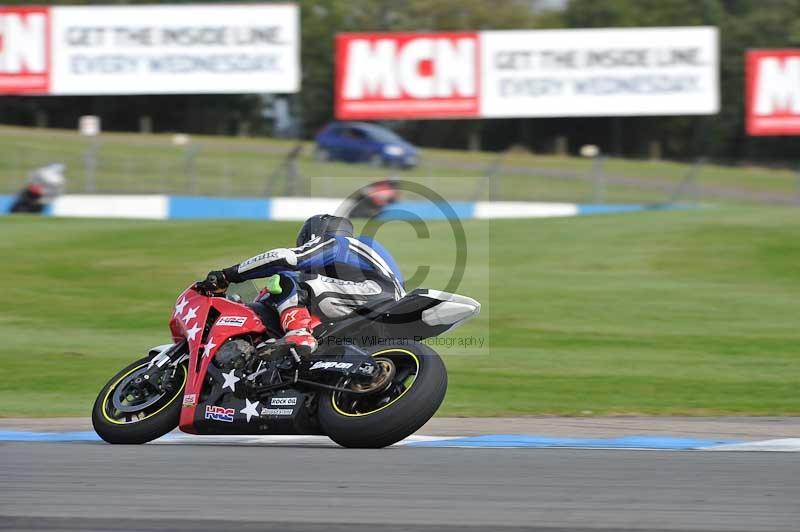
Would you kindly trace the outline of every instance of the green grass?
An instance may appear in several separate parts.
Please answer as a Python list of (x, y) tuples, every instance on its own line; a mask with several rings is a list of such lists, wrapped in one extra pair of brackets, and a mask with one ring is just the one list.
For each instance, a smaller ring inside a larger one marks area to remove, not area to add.
[[(669, 162), (611, 159), (606, 162), (604, 172), (615, 179), (592, 181), (592, 162), (581, 158), (511, 153), (504, 158), (491, 185), (486, 180), (487, 170), (498, 158), (497, 154), (446, 150), (424, 149), (420, 167), (400, 174), (403, 178), (428, 184), (435, 176), (440, 191), (451, 200), (500, 199), (582, 202), (667, 202), (690, 171), (689, 165)], [(164, 193), (198, 195), (248, 196), (281, 195), (288, 193), (285, 177), (270, 178), (294, 143), (286, 140), (200, 136), (191, 137), (196, 150), (192, 165), (187, 165), (186, 148), (172, 145), (172, 134), (149, 135), (106, 133), (97, 139), (96, 191), (108, 193)], [(15, 192), (28, 171), (36, 166), (58, 161), (68, 165), (68, 191), (74, 193), (84, 191), (84, 161), (89, 142), (72, 131), (0, 127), (0, 193)], [(684, 188), (678, 199), (688, 201), (763, 202), (758, 194), (770, 194), (785, 199), (798, 198), (798, 177), (794, 171), (761, 168), (706, 165), (694, 183), (694, 188)], [(300, 178), (296, 193), (342, 197), (368, 182), (398, 172), (361, 165), (317, 162), (312, 158), (312, 144), (307, 142), (297, 167)]]
[[(470, 257), (459, 291), (483, 302), (482, 315), (449, 337), (484, 339), (483, 347), (440, 347), (450, 371), (450, 387), (441, 415), (652, 413), (656, 414), (800, 414), (800, 368), (797, 311), (800, 277), (800, 213), (792, 209), (729, 208), (704, 210), (523, 221), (466, 222)], [(0, 416), (88, 415), (95, 394), (112, 373), (148, 348), (168, 339), (166, 324), (175, 297), (188, 283), (213, 268), (232, 264), (265, 248), (292, 241), (297, 224), (257, 222), (144, 222), (6, 217), (0, 220), (3, 306), (0, 315)], [(389, 223), (377, 236), (393, 250), (408, 275), (424, 263), (433, 266), (425, 285), (441, 289), (448, 280), (454, 255), (448, 225), (431, 222), (431, 239), (417, 242), (411, 226)]]

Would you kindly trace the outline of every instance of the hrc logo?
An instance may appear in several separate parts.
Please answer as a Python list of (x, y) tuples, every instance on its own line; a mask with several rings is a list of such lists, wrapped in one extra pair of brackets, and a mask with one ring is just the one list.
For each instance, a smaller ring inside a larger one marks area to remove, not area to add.
[(204, 415), (205, 419), (209, 419), (217, 421), (228, 422), (233, 422), (233, 418), (236, 411), (232, 408), (224, 408), (219, 406), (207, 405), (205, 408), (205, 413)]

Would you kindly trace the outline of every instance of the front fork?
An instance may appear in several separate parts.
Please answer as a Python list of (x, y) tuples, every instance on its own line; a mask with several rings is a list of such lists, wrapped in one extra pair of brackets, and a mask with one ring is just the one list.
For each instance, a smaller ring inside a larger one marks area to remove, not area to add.
[[(179, 365), (189, 358), (186, 338), (176, 343), (159, 346), (151, 350), (151, 354), (156, 351), (149, 362), (147, 371), (140, 377), (162, 391), (171, 391), (164, 388), (171, 383)], [(170, 378), (165, 379), (161, 376), (169, 370), (172, 367)]]

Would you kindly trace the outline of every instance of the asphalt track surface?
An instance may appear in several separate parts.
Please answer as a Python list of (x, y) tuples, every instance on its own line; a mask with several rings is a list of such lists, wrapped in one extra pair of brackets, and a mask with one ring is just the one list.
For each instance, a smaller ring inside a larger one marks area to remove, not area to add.
[(637, 531), (800, 531), (800, 461), (795, 453), (613, 451), (548, 449), (463, 449), (393, 448), (381, 450), (352, 450), (331, 448), (200, 445), (112, 446), (100, 443), (0, 443), (0, 530), (220, 531), (225, 530), (345, 531), (426, 532), (614, 530)]

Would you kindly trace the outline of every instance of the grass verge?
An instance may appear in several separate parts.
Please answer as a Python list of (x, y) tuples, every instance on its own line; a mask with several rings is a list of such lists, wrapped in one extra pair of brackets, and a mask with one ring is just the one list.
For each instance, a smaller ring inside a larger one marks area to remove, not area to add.
[[(459, 292), (478, 298), (485, 306), (480, 318), (453, 333), (453, 338), (484, 338), (484, 346), (439, 346), (450, 371), (450, 388), (442, 415), (606, 414), (642, 413), (668, 415), (748, 414), (757, 415), (800, 414), (797, 311), (800, 253), (800, 212), (779, 208), (726, 208), (561, 219), (465, 222), (470, 254)], [(97, 392), (108, 377), (147, 348), (168, 339), (166, 324), (176, 295), (190, 282), (211, 269), (226, 266), (265, 249), (293, 242), (297, 224), (260, 222), (155, 222), (4, 217), (0, 219), (3, 307), (0, 313), (0, 416), (87, 415)], [(419, 241), (408, 224), (387, 224), (377, 236), (393, 251), (409, 276), (419, 264), (432, 266), (424, 286), (443, 288), (453, 265), (448, 224), (430, 223), (431, 239)]]

